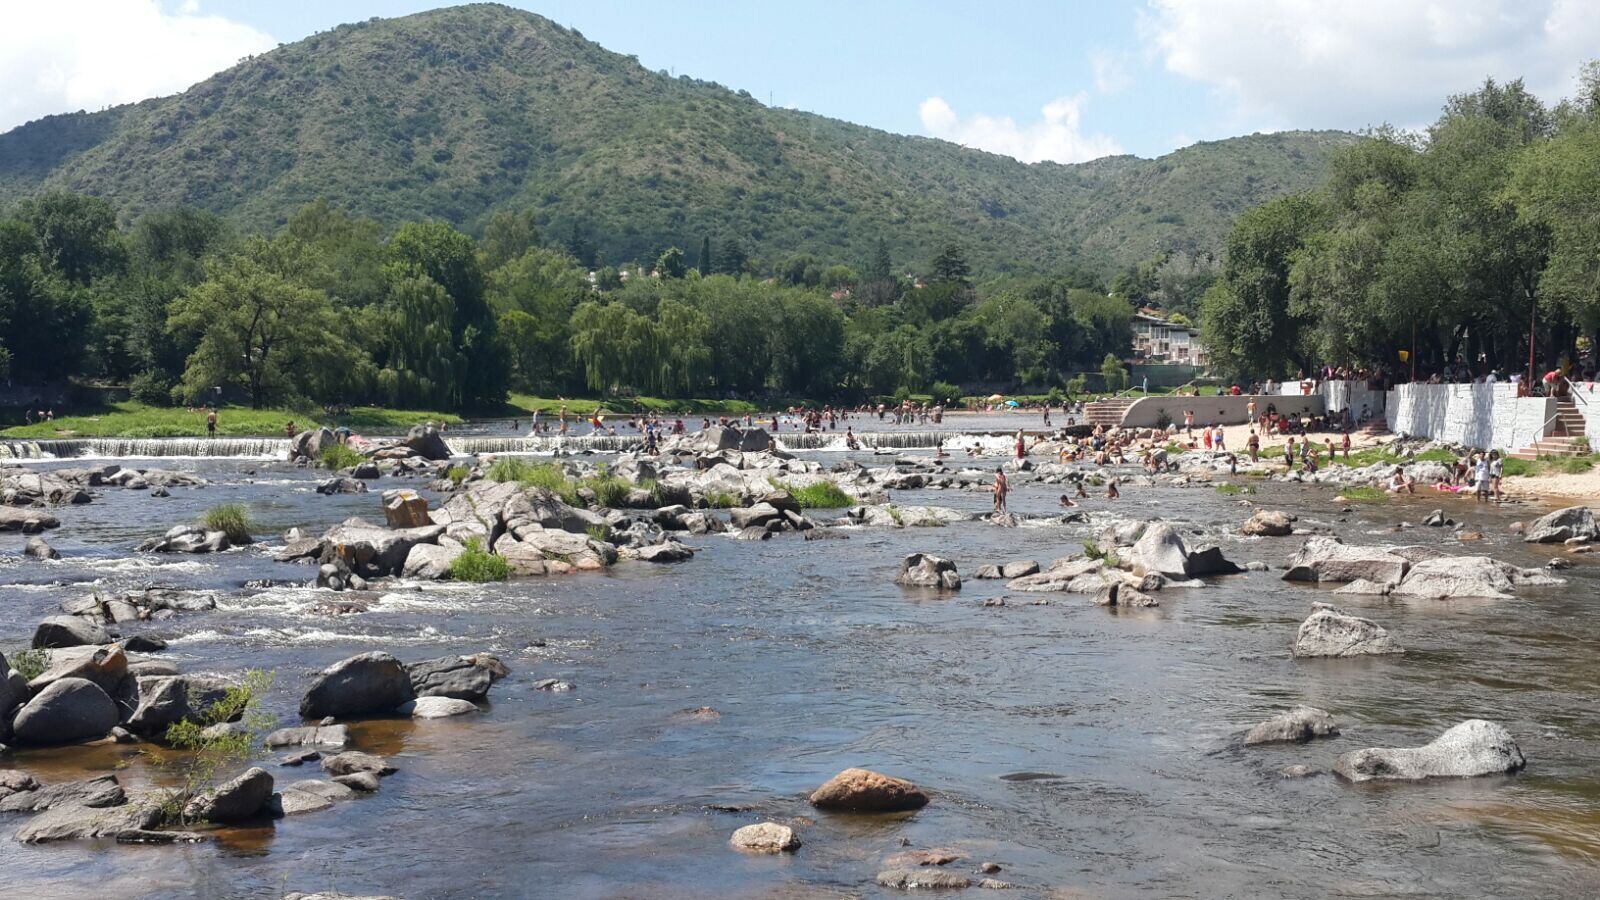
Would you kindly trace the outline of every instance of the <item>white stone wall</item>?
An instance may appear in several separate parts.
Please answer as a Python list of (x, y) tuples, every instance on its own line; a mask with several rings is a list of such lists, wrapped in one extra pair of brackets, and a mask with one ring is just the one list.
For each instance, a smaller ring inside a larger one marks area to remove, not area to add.
[(1195, 411), (1195, 426), (1240, 424), (1248, 421), (1248, 404), (1253, 398), (1256, 402), (1258, 415), (1265, 415), (1270, 404), (1282, 415), (1321, 415), (1324, 410), (1324, 399), (1316, 393), (1309, 396), (1241, 395), (1206, 396), (1202, 397), (1154, 396), (1138, 399), (1124, 414), (1121, 424), (1127, 427), (1156, 427), (1163, 418), (1181, 426), (1186, 409)]
[(1385, 414), (1388, 426), (1394, 433), (1445, 441), (1485, 449), (1512, 451), (1526, 447), (1547, 430), (1546, 423), (1555, 411), (1555, 400), (1540, 397), (1517, 398), (1515, 385), (1507, 383), (1493, 384), (1406, 384), (1388, 392)]
[(1592, 382), (1572, 382), (1572, 390), (1578, 412), (1585, 417), (1585, 434), (1588, 438), (1592, 448), (1600, 448), (1600, 383)]

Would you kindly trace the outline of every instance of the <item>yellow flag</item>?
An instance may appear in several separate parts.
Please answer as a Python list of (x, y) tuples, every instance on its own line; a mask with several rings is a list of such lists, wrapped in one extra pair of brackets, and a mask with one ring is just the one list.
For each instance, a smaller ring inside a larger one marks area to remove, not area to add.
[(1403, 349), (1399, 351), (1399, 357), (1400, 361), (1405, 362), (1409, 361), (1409, 351)]

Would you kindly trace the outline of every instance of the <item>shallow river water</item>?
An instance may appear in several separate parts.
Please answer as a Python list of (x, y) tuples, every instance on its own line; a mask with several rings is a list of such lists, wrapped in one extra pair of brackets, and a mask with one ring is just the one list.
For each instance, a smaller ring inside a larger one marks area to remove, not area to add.
[[(0, 649), (25, 647), (35, 623), (70, 597), (147, 585), (222, 589), (224, 608), (137, 627), (172, 641), (169, 655), (186, 671), (275, 671), (268, 708), (288, 724), (315, 671), (353, 653), (383, 648), (406, 660), (489, 649), (511, 666), (483, 715), (442, 721), (376, 720), (357, 725), (355, 747), (388, 755), (399, 769), (376, 794), (195, 846), (19, 845), (10, 838), (22, 817), (0, 816), (0, 895), (8, 897), (274, 897), (285, 890), (383, 893), (410, 898), (880, 897), (899, 893), (873, 883), (885, 857), (909, 846), (959, 848), (963, 872), (992, 859), (1017, 897), (1593, 896), (1600, 891), (1600, 670), (1595, 565), (1580, 556), (1567, 584), (1500, 601), (1405, 602), (1341, 596), (1333, 599), (1387, 627), (1409, 651), (1403, 657), (1298, 661), (1288, 654), (1297, 625), (1328, 590), (1283, 582), (1277, 570), (1211, 579), (1205, 588), (1163, 590), (1159, 610), (1111, 611), (1077, 595), (1013, 594), (1005, 607), (983, 607), (1005, 584), (969, 578), (980, 564), (1073, 553), (1113, 515), (1236, 528), (1250, 510), (1207, 487), (1126, 487), (1122, 501), (1086, 501), (1095, 524), (1004, 529), (973, 521), (936, 529), (852, 530), (847, 541), (693, 539), (697, 558), (674, 567), (625, 562), (603, 575), (405, 590), (365, 612), (338, 615), (324, 605), (334, 594), (297, 588), (244, 591), (249, 579), (308, 580), (310, 568), (271, 562), (256, 548), (200, 558), (134, 554), (132, 545), (227, 499), (247, 502), (266, 536), (296, 525), (319, 531), (353, 514), (381, 520), (378, 494), (325, 497), (310, 492), (314, 474), (262, 460), (160, 460), (214, 481), (164, 498), (104, 488), (92, 504), (60, 510), (59, 564), (18, 559), (21, 536), (0, 535)], [(1262, 483), (1250, 502), (1330, 523), (1347, 542), (1420, 543), (1537, 566), (1560, 550), (1514, 542), (1506, 526), (1545, 507), (1488, 509), (1434, 496), (1341, 508), (1331, 488)], [(1461, 719), (1495, 719), (1514, 733), (1530, 763), (1513, 777), (1358, 786), (1327, 776), (1285, 781), (1276, 770), (1293, 762), (1328, 768), (1339, 753), (1367, 746), (1419, 746)], [(909, 816), (863, 817), (818, 813), (804, 802), (809, 790), (850, 765), (910, 778), (933, 794), (929, 806)], [(134, 746), (14, 752), (0, 761), (53, 781), (116, 768), (130, 788), (160, 777)], [(1344, 733), (1307, 745), (1243, 749), (1244, 729), (1298, 701), (1330, 709)], [(968, 578), (960, 593), (936, 597), (893, 584), (900, 557), (915, 550), (950, 556)], [(805, 845), (791, 857), (745, 857), (727, 846), (732, 830), (767, 818), (793, 824)], [(1228, 557), (1281, 565), (1301, 539), (1225, 537)], [(1438, 507), (1485, 532), (1484, 542), (1461, 545), (1447, 529), (1385, 530)], [(983, 509), (985, 494), (909, 490), (895, 501)], [(1051, 513), (1059, 489), (1025, 485), (1012, 498), (1015, 512)], [(280, 782), (316, 776), (263, 761)], [(535, 689), (547, 677), (575, 683), (566, 694)]]

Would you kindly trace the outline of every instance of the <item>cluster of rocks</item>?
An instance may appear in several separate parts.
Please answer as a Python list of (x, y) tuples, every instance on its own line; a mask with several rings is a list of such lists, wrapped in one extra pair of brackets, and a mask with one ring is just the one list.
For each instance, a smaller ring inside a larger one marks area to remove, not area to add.
[[(1527, 762), (1513, 737), (1501, 724), (1474, 718), (1454, 726), (1426, 745), (1414, 748), (1366, 748), (1339, 754), (1331, 771), (1352, 783), (1376, 780), (1413, 781), (1444, 777), (1457, 778), (1506, 774), (1522, 769)], [(1304, 744), (1316, 739), (1340, 736), (1340, 728), (1332, 715), (1321, 708), (1299, 705), (1254, 726), (1243, 739), (1246, 746), (1277, 744)], [(1303, 777), (1317, 773), (1317, 769), (1300, 763), (1280, 770), (1285, 777)]]
[(133, 469), (110, 463), (44, 471), (21, 467), (0, 467), (0, 507), (45, 507), (84, 504), (92, 501), (94, 494), (88, 489), (102, 487), (135, 490), (148, 490), (163, 496), (174, 487), (200, 487), (208, 484), (205, 479), (191, 473), (159, 469)]
[[(365, 479), (376, 478), (383, 467), (394, 468), (389, 464), (422, 461), (443, 461), (451, 459), (451, 450), (436, 426), (423, 424), (411, 427), (406, 435), (394, 441), (372, 446), (362, 451), (374, 464), (372, 468), (357, 466), (352, 468), (361, 470), (361, 474), (352, 473), (352, 477)], [(290, 441), (289, 460), (312, 465), (318, 461), (324, 451), (338, 443), (338, 436), (331, 429), (321, 427), (300, 432)]]
[[(376, 651), (346, 658), (322, 671), (301, 700), (299, 711), (304, 719), (343, 718), (401, 714), (421, 718), (437, 718), (477, 711), (477, 703), (486, 700), (491, 686), (510, 672), (498, 658), (488, 653), (431, 659), (404, 665), (389, 653)], [(267, 743), (286, 747), (290, 742), (285, 732), (274, 732)], [(309, 734), (307, 743), (326, 743), (316, 734)]]
[(1542, 569), (1517, 567), (1482, 555), (1456, 556), (1425, 546), (1347, 545), (1335, 536), (1311, 536), (1288, 561), (1284, 580), (1344, 584), (1336, 593), (1380, 595), (1418, 599), (1448, 599), (1462, 597), (1503, 599), (1511, 597), (1517, 588), (1531, 586), (1555, 586), (1566, 582)]
[(216, 609), (218, 596), (215, 592), (154, 588), (105, 595), (96, 593), (62, 602), (61, 609), (65, 614), (82, 618), (98, 625), (118, 624), (140, 621), (158, 621), (171, 618), (182, 612), (202, 612)]
[(1557, 510), (1521, 527), (1523, 540), (1529, 543), (1562, 543), (1571, 546), (1583, 546), (1600, 539), (1600, 529), (1590, 509), (1585, 506), (1575, 506)]
[[(112, 736), (122, 740), (160, 737), (171, 724), (188, 719), (199, 721), (228, 691), (232, 683), (216, 677), (178, 674), (176, 668), (164, 662), (130, 657), (121, 643), (59, 645), (64, 642), (108, 637), (99, 626), (74, 617), (56, 617), (41, 624), (35, 636), (35, 648), (48, 649), (44, 672), (26, 681), (0, 657), (0, 670), (6, 673), (0, 688), (0, 740), (23, 745), (61, 745)], [(73, 633), (87, 628), (87, 634)]]
[(226, 531), (210, 528), (200, 522), (173, 526), (161, 536), (143, 542), (136, 548), (141, 552), (204, 554), (224, 552), (237, 546), (253, 543), (249, 535), (229, 535)]

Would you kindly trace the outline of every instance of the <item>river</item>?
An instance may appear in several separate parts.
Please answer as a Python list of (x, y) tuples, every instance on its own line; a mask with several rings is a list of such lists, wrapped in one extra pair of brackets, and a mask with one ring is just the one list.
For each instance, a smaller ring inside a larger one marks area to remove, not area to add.
[[(873, 883), (885, 857), (910, 847), (957, 847), (961, 872), (994, 860), (1018, 897), (1593, 896), (1600, 888), (1600, 735), (1594, 703), (1600, 672), (1595, 566), (1580, 557), (1566, 587), (1524, 591), (1516, 600), (1418, 602), (1339, 596), (1338, 604), (1379, 621), (1409, 650), (1403, 657), (1300, 661), (1288, 655), (1297, 625), (1328, 589), (1282, 582), (1276, 570), (1210, 579), (1206, 588), (1161, 591), (1158, 610), (1111, 611), (1077, 595), (1019, 594), (997, 608), (982, 601), (1006, 593), (1003, 582), (970, 579), (979, 564), (1077, 553), (1109, 514), (1234, 528), (1250, 510), (1207, 487), (1125, 487), (1122, 501), (1085, 501), (1097, 524), (1004, 529), (973, 521), (932, 529), (852, 530), (847, 541), (693, 539), (701, 554), (673, 567), (624, 562), (603, 575), (397, 591), (365, 612), (337, 615), (307, 588), (244, 589), (253, 580), (306, 581), (313, 572), (248, 550), (189, 558), (134, 553), (132, 545), (227, 499), (247, 502), (266, 536), (296, 525), (319, 531), (353, 514), (381, 520), (377, 494), (317, 496), (312, 473), (262, 458), (169, 461), (214, 482), (164, 498), (105, 488), (91, 504), (59, 510), (58, 563), (19, 559), (21, 536), (0, 534), (0, 649), (25, 646), (35, 623), (70, 597), (147, 585), (219, 589), (222, 608), (149, 625), (185, 672), (272, 669), (276, 678), (266, 707), (287, 723), (316, 670), (354, 653), (383, 648), (405, 660), (490, 650), (512, 667), (482, 716), (432, 721), (378, 720), (355, 725), (355, 747), (388, 755), (399, 769), (376, 794), (195, 846), (17, 845), (9, 836), (23, 818), (1, 815), (0, 896), (268, 897), (287, 890), (390, 894), (410, 898), (878, 897), (900, 894)], [(1250, 502), (1331, 523), (1347, 542), (1423, 543), (1538, 566), (1559, 550), (1515, 543), (1506, 526), (1544, 509), (1491, 509), (1433, 496), (1340, 508), (1330, 488), (1261, 483)], [(1530, 764), (1513, 777), (1354, 786), (1331, 776), (1286, 780), (1276, 770), (1293, 762), (1328, 768), (1339, 753), (1367, 746), (1416, 746), (1473, 716), (1501, 722), (1515, 735)], [(804, 795), (843, 768), (858, 765), (914, 780), (934, 798), (916, 814), (883, 818), (818, 813)], [(133, 745), (15, 751), (0, 762), (54, 781), (115, 768), (130, 788), (162, 778)], [(1306, 745), (1243, 749), (1243, 730), (1298, 701), (1331, 710), (1344, 733)], [(950, 556), (968, 578), (962, 591), (939, 598), (893, 584), (900, 557), (916, 550)], [(805, 845), (790, 857), (745, 857), (727, 846), (733, 829), (767, 819), (793, 824)], [(1487, 536), (1463, 546), (1444, 529), (1385, 530), (1440, 505)], [(1229, 558), (1282, 564), (1299, 538), (1226, 539)], [(895, 501), (983, 509), (982, 493), (904, 490)], [(1011, 498), (1017, 512), (1051, 513), (1060, 489), (1025, 484)], [(869, 454), (802, 451), (827, 461), (883, 462)], [(263, 762), (282, 782), (313, 775)], [(548, 677), (573, 682), (570, 693), (536, 689)]]

